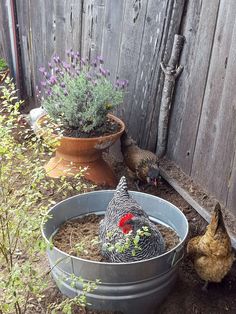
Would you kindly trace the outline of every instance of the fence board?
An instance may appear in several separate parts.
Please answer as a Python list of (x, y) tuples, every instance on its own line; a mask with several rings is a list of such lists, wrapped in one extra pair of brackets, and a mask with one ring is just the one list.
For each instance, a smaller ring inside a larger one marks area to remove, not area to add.
[(81, 53), (83, 57), (85, 57), (89, 56), (92, 43), (92, 31), (93, 19), (92, 15), (93, 11), (93, 6), (94, 0), (84, 0), (83, 3), (82, 12), (82, 16), (81, 45)]
[[(159, 113), (163, 83), (164, 76), (160, 68), (160, 59), (157, 57), (154, 73), (158, 73), (156, 74), (152, 86), (152, 91), (149, 98), (148, 102), (153, 105), (150, 111), (150, 106), (148, 107), (147, 116), (147, 121), (145, 125), (145, 129), (142, 130), (143, 134), (142, 139), (142, 146), (147, 147), (151, 150), (155, 151), (156, 147), (157, 137), (157, 129)], [(170, 56), (174, 39), (174, 35), (179, 33), (180, 25), (184, 7), (185, 3), (185, 0), (175, 0), (167, 7), (166, 22), (166, 26), (163, 31), (162, 38), (162, 44), (161, 49), (159, 53), (161, 55), (161, 61), (167, 62)]]
[(32, 88), (34, 78), (33, 77), (33, 67), (34, 63), (32, 53), (32, 31), (30, 22), (29, 1), (24, 0), (20, 0), (16, 2), (17, 8), (17, 15), (19, 28), (18, 28), (20, 40), (21, 52), (21, 61), (22, 63), (21, 76), (23, 88), (25, 93), (28, 97), (32, 97), (33, 93)]
[(26, 96), (31, 97), (35, 97), (35, 86), (40, 84), (41, 76), (38, 70), (40, 66), (47, 66), (53, 54), (57, 53), (64, 58), (66, 53), (66, 50), (71, 48), (80, 51), (81, 39), (82, 7), (82, 2), (74, 0), (68, 1), (59, 0), (57, 1), (52, 1), (40, 0), (33, 2), (29, 0), (20, 0), (16, 2), (17, 6), (17, 12), (19, 29), (22, 63), (22, 73), (24, 80), (24, 84), (26, 92)]
[(93, 13), (93, 22), (92, 31), (92, 38), (90, 50), (90, 57), (93, 59), (98, 56), (102, 56), (102, 48), (103, 32), (105, 20), (105, 0), (96, 0), (94, 4)]
[[(159, 66), (161, 59), (162, 34), (165, 26), (166, 12), (168, 4), (168, 1), (157, 1), (153, 0), (148, 3), (147, 11), (143, 33), (143, 37), (141, 50), (139, 60), (139, 64), (136, 79), (132, 102), (129, 106), (130, 116), (128, 123), (130, 126), (136, 125), (136, 127), (133, 131), (134, 135), (140, 144), (143, 145), (142, 140), (143, 129), (147, 130), (149, 126), (147, 122), (148, 118), (148, 108), (149, 106), (153, 107), (154, 104), (149, 101), (149, 96), (152, 91), (156, 73), (154, 69)], [(139, 123), (135, 123), (138, 117)]]
[(134, 92), (137, 73), (139, 65), (140, 57), (140, 51), (142, 43), (143, 37), (143, 32), (147, 11), (147, 0), (141, 1), (137, 0), (132, 2), (127, 0), (124, 15), (123, 27), (122, 36), (120, 44), (119, 64), (117, 64), (117, 75), (118, 77), (127, 79), (129, 81), (129, 85), (127, 97), (126, 97), (124, 106), (119, 110), (119, 114), (126, 123), (129, 129), (130, 134), (137, 136), (137, 131), (136, 127), (139, 120), (137, 113), (141, 106), (136, 106), (134, 110), (135, 112), (135, 117), (136, 120), (134, 124), (131, 124), (132, 115), (134, 112), (132, 112), (132, 108), (134, 104)]
[[(230, 78), (234, 71), (232, 67), (227, 66), (227, 61), (229, 57), (229, 51), (232, 41), (234, 40), (232, 31), (235, 23), (236, 5), (236, 1), (221, 1), (212, 54), (202, 112), (199, 128), (192, 168), (192, 175), (199, 183), (203, 183), (207, 190), (217, 196), (219, 200), (225, 204), (227, 195), (228, 184), (228, 180), (230, 172), (231, 159), (234, 153), (233, 147), (231, 142), (227, 143), (227, 140), (232, 141), (232, 134), (230, 134), (230, 127), (229, 123), (232, 118), (230, 114), (232, 107), (231, 101), (227, 100), (227, 95), (230, 91)], [(233, 56), (231, 56), (229, 61), (233, 62)]]
[(186, 39), (186, 42), (180, 63), (184, 66), (184, 70), (177, 84), (175, 99), (176, 100), (172, 110), (169, 139), (168, 144), (168, 156), (176, 161), (185, 173), (190, 174), (199, 122), (207, 77), (215, 29), (218, 13), (219, 1), (211, 0), (198, 1), (190, 2), (187, 13), (187, 20), (185, 23), (183, 33)]
[[(231, 173), (229, 178), (228, 187), (228, 192), (226, 204), (227, 208), (229, 208), (235, 217), (236, 215), (236, 174), (236, 151), (234, 151), (232, 167)], [(236, 108), (234, 104), (233, 106), (233, 112), (234, 122), (236, 119)], [(234, 147), (236, 147), (236, 138), (234, 138)]]
[(102, 55), (105, 61), (105, 66), (109, 69), (110, 73), (111, 80), (115, 83), (116, 77), (116, 73), (119, 61), (119, 57), (120, 45), (123, 27), (123, 21), (124, 19), (123, 14), (126, 2), (123, 0), (119, 1), (113, 0), (109, 0), (111, 1), (106, 1), (105, 12), (105, 21), (103, 31), (103, 36), (102, 45), (101, 52), (102, 50)]
[(11, 73), (14, 73), (13, 68), (13, 57), (11, 51), (11, 43), (10, 38), (9, 23), (7, 9), (6, 1), (2, 1), (1, 5), (0, 6), (0, 57), (1, 57), (7, 60)]

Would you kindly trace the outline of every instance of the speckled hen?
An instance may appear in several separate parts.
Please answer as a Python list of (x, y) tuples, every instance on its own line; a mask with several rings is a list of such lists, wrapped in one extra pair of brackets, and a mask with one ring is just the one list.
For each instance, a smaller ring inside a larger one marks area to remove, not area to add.
[[(100, 238), (102, 245), (102, 254), (109, 262), (129, 262), (147, 259), (160, 255), (165, 252), (165, 244), (163, 238), (156, 225), (150, 221), (148, 216), (137, 202), (129, 195), (127, 185), (126, 178), (122, 176), (113, 197), (109, 203), (104, 218), (100, 223)], [(118, 243), (120, 247), (124, 247), (127, 242), (127, 238), (129, 238), (129, 244), (123, 252), (114, 248)], [(134, 243), (137, 241), (137, 236), (138, 234), (138, 245)], [(112, 247), (115, 249), (108, 249)]]

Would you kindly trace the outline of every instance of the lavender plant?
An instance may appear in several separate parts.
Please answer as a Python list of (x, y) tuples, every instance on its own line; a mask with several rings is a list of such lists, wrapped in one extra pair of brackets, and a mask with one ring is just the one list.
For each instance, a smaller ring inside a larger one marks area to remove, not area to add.
[(100, 56), (91, 62), (80, 57), (79, 52), (78, 54), (71, 50), (67, 52), (69, 62), (62, 61), (58, 56), (54, 56), (49, 66), (49, 71), (42, 67), (39, 69), (43, 77), (41, 84), (45, 92), (39, 91), (39, 95), (41, 98), (41, 104), (51, 118), (56, 121), (60, 120), (61, 125), (66, 129), (75, 129), (86, 134), (98, 129), (104, 125), (107, 118), (107, 113), (123, 101), (123, 92), (128, 83), (128, 80), (118, 80), (114, 86), (109, 79), (110, 72), (103, 67), (103, 61)]

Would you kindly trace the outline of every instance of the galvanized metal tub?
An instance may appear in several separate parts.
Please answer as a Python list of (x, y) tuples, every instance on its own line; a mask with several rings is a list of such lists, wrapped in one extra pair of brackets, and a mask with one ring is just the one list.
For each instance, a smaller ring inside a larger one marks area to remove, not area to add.
[[(82, 288), (81, 282), (77, 282), (75, 286), (71, 287), (71, 274), (82, 278), (87, 281), (94, 281), (98, 278), (101, 282), (93, 292), (87, 294), (87, 299), (93, 308), (101, 310), (112, 310), (119, 311), (125, 314), (147, 314), (156, 313), (156, 308), (170, 292), (176, 280), (178, 265), (184, 254), (184, 245), (188, 232), (188, 221), (181, 211), (174, 205), (160, 198), (147, 194), (139, 192), (129, 192), (132, 196), (145, 210), (152, 220), (168, 226), (175, 230), (181, 239), (179, 244), (170, 251), (160, 256), (142, 261), (127, 263), (111, 263), (91, 261), (71, 256), (60, 250), (54, 247), (47, 250), (48, 257), (52, 270), (52, 274), (61, 292), (69, 297), (75, 297)], [(69, 198), (55, 205), (49, 212), (50, 217), (42, 227), (43, 238), (50, 244), (50, 238), (65, 221), (80, 216), (92, 213), (99, 214), (103, 214), (109, 202), (113, 198), (114, 191), (107, 191), (103, 190), (86, 193)]]

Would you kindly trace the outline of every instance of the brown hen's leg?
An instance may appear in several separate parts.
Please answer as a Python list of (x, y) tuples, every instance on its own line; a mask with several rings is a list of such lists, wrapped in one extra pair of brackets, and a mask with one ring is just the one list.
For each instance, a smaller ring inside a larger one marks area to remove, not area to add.
[(205, 282), (202, 288), (202, 291), (207, 292), (208, 290), (208, 281), (205, 281)]
[(140, 186), (140, 181), (139, 180), (135, 180), (135, 183), (134, 181), (137, 191), (141, 192), (139, 191), (141, 191)]

